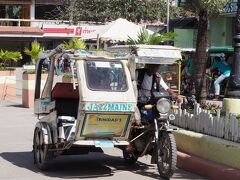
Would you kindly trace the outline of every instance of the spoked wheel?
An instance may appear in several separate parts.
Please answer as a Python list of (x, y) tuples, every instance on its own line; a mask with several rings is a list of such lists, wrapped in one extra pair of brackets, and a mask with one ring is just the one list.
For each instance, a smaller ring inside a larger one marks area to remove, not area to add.
[(47, 168), (47, 162), (49, 159), (50, 155), (48, 151), (49, 149), (49, 145), (44, 143), (44, 138), (42, 130), (38, 128), (36, 128), (34, 133), (33, 146), (34, 161), (38, 168), (42, 170), (46, 170)]
[(176, 168), (177, 156), (177, 152), (175, 139), (172, 133), (164, 132), (162, 132), (162, 133), (157, 146), (158, 146), (158, 160), (157, 164), (159, 173), (161, 177), (168, 178), (170, 178), (173, 174)]
[(128, 152), (125, 150), (123, 150), (123, 157), (126, 163), (130, 165), (131, 165), (135, 164), (138, 159), (138, 156), (136, 155), (132, 152)]

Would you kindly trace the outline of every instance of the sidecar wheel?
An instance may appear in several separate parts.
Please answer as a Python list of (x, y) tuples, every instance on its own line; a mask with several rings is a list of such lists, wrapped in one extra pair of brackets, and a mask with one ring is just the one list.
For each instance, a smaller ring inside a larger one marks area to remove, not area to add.
[(34, 162), (38, 168), (42, 170), (46, 170), (47, 168), (47, 163), (51, 156), (50, 155), (49, 149), (49, 145), (44, 143), (44, 136), (42, 130), (38, 128), (36, 128), (34, 132), (33, 147)]
[(136, 163), (138, 159), (138, 156), (133, 153), (130, 153), (125, 150), (123, 150), (123, 156), (124, 160), (127, 164), (132, 165)]
[(171, 133), (166, 132), (162, 132), (158, 143), (157, 145), (158, 159), (157, 165), (159, 173), (161, 177), (168, 178), (172, 177), (173, 174), (176, 168), (177, 158), (177, 153), (176, 142), (173, 134)]

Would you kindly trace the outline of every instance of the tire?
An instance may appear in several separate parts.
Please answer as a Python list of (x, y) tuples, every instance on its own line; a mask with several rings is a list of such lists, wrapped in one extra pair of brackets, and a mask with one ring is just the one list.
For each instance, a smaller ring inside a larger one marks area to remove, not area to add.
[(162, 132), (158, 143), (157, 146), (157, 165), (160, 176), (164, 178), (168, 178), (172, 177), (173, 174), (176, 169), (177, 157), (177, 153), (176, 142), (174, 137), (172, 133), (166, 132)]
[(38, 128), (36, 128), (34, 132), (33, 147), (34, 162), (39, 169), (43, 170), (47, 170), (48, 164), (47, 162), (51, 159), (51, 156), (49, 150), (49, 145), (44, 143), (44, 138), (42, 130)]
[(138, 158), (138, 156), (133, 153), (134, 152), (130, 153), (125, 150), (123, 150), (123, 156), (125, 163), (130, 164), (128, 165), (133, 165), (137, 162)]

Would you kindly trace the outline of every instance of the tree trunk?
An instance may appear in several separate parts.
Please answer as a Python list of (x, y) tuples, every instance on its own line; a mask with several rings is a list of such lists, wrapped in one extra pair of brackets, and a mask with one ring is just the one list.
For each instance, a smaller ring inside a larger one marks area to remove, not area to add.
[(200, 10), (199, 15), (199, 19), (198, 30), (197, 39), (196, 52), (194, 60), (194, 79), (195, 89), (197, 100), (201, 102), (205, 101), (207, 96), (206, 85), (206, 78), (205, 74), (207, 61), (207, 49), (208, 45), (207, 36), (207, 32), (208, 22), (207, 11), (203, 10)]
[(70, 0), (70, 5), (69, 5), (71, 10), (70, 13), (69, 18), (70, 24), (74, 24), (75, 23), (74, 20), (74, 15), (76, 8), (75, 9), (76, 1), (77, 0)]

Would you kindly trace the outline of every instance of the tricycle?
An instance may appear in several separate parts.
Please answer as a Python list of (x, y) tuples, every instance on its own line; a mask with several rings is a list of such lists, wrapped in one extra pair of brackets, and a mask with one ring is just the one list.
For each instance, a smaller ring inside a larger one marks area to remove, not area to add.
[[(154, 98), (141, 101), (139, 101), (135, 79), (134, 79), (136, 63), (152, 63), (150, 62), (159, 63), (168, 61), (172, 63), (181, 57), (180, 50), (173, 48), (158, 47), (159, 51), (163, 51), (166, 58), (161, 60), (157, 54), (144, 56), (129, 53), (119, 56), (115, 53), (107, 53), (100, 55), (70, 51), (64, 50), (64, 46), (60, 45), (48, 55), (50, 62), (48, 72), (48, 77), (44, 86), (43, 90), (41, 90), (41, 74), (43, 61), (47, 57), (41, 57), (37, 64), (36, 71), (35, 100), (35, 105), (34, 110), (39, 120), (36, 124), (34, 131), (33, 146), (34, 161), (38, 168), (43, 170), (47, 168), (50, 161), (54, 158), (60, 155), (77, 154), (86, 154), (90, 152), (103, 152), (101, 148), (112, 148), (116, 147), (122, 149), (125, 162), (132, 163), (136, 162), (138, 157), (148, 154), (152, 155), (152, 162), (157, 164), (160, 175), (164, 177), (171, 177), (176, 166), (176, 144), (172, 133), (173, 129), (169, 124), (169, 119), (173, 121), (174, 117), (171, 102), (166, 94), (157, 91)], [(54, 77), (54, 59), (59, 57), (64, 53), (69, 56), (70, 66), (73, 81), (70, 83), (63, 83), (59, 78)], [(154, 113), (153, 121), (143, 120), (143, 110), (152, 110)], [(145, 53), (152, 48), (145, 48)]]

